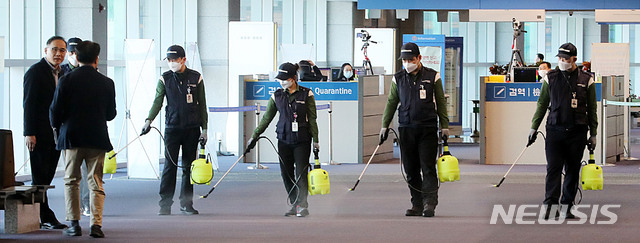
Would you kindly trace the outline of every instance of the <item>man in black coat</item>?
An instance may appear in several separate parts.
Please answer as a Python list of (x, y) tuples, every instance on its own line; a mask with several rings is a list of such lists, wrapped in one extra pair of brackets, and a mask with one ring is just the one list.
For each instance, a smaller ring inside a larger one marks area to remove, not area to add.
[[(24, 94), (23, 98), (24, 118), (24, 133), (26, 146), (29, 150), (32, 179), (32, 185), (50, 185), (54, 177), (60, 154), (55, 148), (54, 135), (49, 121), (48, 110), (53, 98), (58, 79), (64, 75), (60, 70), (60, 63), (63, 62), (66, 52), (67, 45), (63, 38), (59, 36), (53, 36), (47, 42), (44, 51), (46, 56), (37, 63), (31, 66), (24, 76)], [(45, 193), (45, 202), (40, 204), (40, 213), (41, 227), (45, 229), (62, 229), (68, 227), (59, 222), (48, 204), (48, 199)]]
[(102, 214), (105, 194), (102, 185), (102, 181), (105, 153), (113, 149), (108, 135), (107, 122), (113, 120), (116, 115), (116, 107), (114, 81), (97, 71), (98, 59), (100, 48), (99, 44), (89, 41), (83, 41), (76, 46), (77, 59), (81, 66), (62, 78), (56, 90), (50, 109), (51, 126), (60, 132), (57, 141), (57, 149), (65, 151), (65, 189), (66, 219), (71, 221), (71, 226), (62, 233), (71, 236), (81, 236), (81, 228), (79, 224), (80, 216), (79, 183), (82, 178), (80, 168), (84, 160), (88, 170), (88, 182), (90, 193), (91, 224), (90, 236), (97, 238), (105, 237), (102, 231)]

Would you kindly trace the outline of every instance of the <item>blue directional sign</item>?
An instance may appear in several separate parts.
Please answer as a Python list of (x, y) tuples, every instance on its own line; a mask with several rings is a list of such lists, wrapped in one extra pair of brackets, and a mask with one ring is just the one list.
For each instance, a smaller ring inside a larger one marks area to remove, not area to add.
[[(316, 100), (358, 100), (358, 82), (300, 82), (299, 84), (304, 87), (310, 88), (313, 92)], [(276, 90), (281, 88), (280, 83), (273, 81), (267, 81), (255, 82), (249, 81), (245, 83), (245, 100), (268, 100)]]

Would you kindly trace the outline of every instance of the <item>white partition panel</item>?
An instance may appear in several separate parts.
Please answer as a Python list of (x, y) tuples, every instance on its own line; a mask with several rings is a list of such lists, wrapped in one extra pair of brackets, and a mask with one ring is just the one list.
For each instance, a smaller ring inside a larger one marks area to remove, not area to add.
[(0, 37), (0, 74), (3, 74), (4, 72), (4, 41), (4, 37)]
[[(624, 75), (624, 88), (623, 92), (625, 101), (629, 97), (630, 83), (630, 47), (629, 43), (592, 43), (591, 50), (591, 64), (592, 70), (597, 76), (620, 75)], [(626, 148), (630, 148), (629, 133), (629, 107), (624, 105), (623, 109), (624, 145)], [(627, 157), (630, 157), (630, 154), (626, 154)], [(600, 142), (607, 142), (605, 141), (597, 141)], [(606, 146), (606, 143), (601, 145)]]
[[(229, 81), (228, 92), (229, 96), (228, 107), (235, 107), (243, 105), (243, 85), (239, 78), (240, 75), (249, 74), (267, 74), (276, 70), (276, 65), (275, 61), (276, 55), (276, 25), (271, 22), (229, 22), (229, 68)], [(226, 143), (228, 151), (236, 153), (241, 150), (240, 148), (244, 143), (239, 139), (242, 133), (242, 120), (239, 118), (244, 114), (236, 112), (228, 113), (226, 133)]]
[[(155, 97), (155, 90), (158, 80), (158, 75), (155, 66), (156, 57), (153, 50), (154, 41), (150, 39), (126, 39), (125, 44), (127, 90), (126, 104), (129, 118), (127, 120), (127, 141), (133, 141), (139, 134)], [(159, 134), (153, 130), (133, 143), (127, 148), (128, 178), (159, 179), (159, 158), (161, 142)], [(159, 128), (159, 120), (157, 116), (152, 125)]]

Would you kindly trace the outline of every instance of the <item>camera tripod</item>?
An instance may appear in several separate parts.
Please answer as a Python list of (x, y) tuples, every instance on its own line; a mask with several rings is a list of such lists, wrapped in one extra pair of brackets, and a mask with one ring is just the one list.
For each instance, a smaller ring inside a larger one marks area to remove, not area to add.
[[(515, 67), (522, 67), (523, 65), (523, 59), (519, 49), (518, 49), (514, 47), (513, 50), (512, 49), (511, 61), (509, 65), (508, 71), (509, 77), (508, 75), (508, 80), (513, 81), (514, 71)], [(514, 45), (515, 47), (515, 39), (514, 41)]]
[(523, 60), (522, 55), (517, 47), (517, 38), (523, 33), (528, 33), (523, 28), (523, 24), (514, 18), (513, 19), (513, 28), (514, 30), (512, 46), (512, 53), (509, 65), (508, 64), (507, 75), (508, 73), (507, 79), (510, 81), (514, 81), (514, 67), (522, 67), (524, 63)]
[[(374, 75), (372, 65), (370, 59), (368, 58), (367, 51), (369, 44), (370, 46), (369, 41), (366, 41), (363, 45), (361, 49), (361, 52), (362, 50), (364, 55), (363, 66), (365, 70), (365, 71), (364, 75), (368, 75), (370, 72), (370, 75)], [(375, 44), (377, 42), (371, 41), (372, 42)]]

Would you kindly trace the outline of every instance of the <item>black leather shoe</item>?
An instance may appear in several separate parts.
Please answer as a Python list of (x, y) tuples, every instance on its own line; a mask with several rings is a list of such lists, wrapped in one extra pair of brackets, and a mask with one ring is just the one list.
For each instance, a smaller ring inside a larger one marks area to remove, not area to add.
[(423, 207), (415, 206), (414, 206), (410, 209), (406, 210), (405, 216), (422, 216)]
[(171, 213), (171, 208), (169, 207), (161, 207), (158, 213), (158, 215), (170, 215)]
[(182, 207), (181, 206), (180, 211), (184, 214), (190, 215), (199, 214), (199, 212), (191, 206), (186, 206), (188, 207)]
[(104, 238), (104, 234), (101, 229), (101, 226), (97, 225), (92, 225), (91, 228), (90, 232), (90, 236), (94, 238)]
[(53, 222), (47, 222), (41, 223), (41, 229), (64, 229), (68, 227), (66, 224), (63, 224), (57, 221)]
[(77, 226), (73, 226), (69, 227), (64, 230), (63, 231), (63, 235), (70, 236), (80, 236), (82, 235), (82, 231), (80, 226), (78, 224)]
[(435, 211), (436, 205), (427, 205), (423, 212), (422, 211), (422, 216), (425, 217), (434, 217), (435, 213)]

